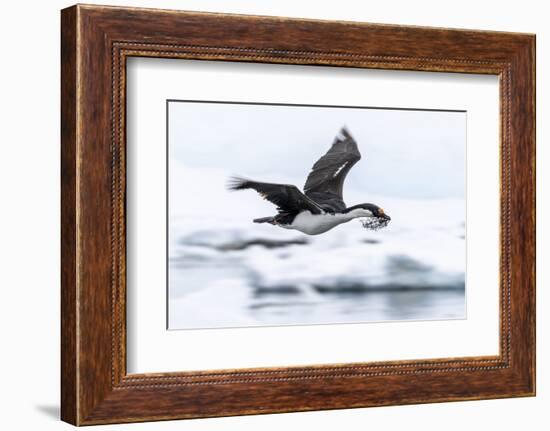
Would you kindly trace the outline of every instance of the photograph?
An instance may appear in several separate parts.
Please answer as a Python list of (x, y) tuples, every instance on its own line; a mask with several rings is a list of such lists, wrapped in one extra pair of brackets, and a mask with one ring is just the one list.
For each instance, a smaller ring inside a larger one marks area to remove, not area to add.
[(466, 319), (466, 111), (399, 107), (344, 106), (188, 100), (167, 100), (167, 109), (167, 326), (169, 330), (462, 319)]

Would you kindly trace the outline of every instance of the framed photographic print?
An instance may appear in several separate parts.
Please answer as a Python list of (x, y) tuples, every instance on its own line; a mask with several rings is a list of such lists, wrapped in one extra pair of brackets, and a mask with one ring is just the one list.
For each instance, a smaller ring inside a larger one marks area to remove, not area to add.
[(77, 5), (62, 11), (62, 420), (81, 425), (527, 396), (535, 395), (535, 36), (527, 34), (427, 28), (159, 10)]

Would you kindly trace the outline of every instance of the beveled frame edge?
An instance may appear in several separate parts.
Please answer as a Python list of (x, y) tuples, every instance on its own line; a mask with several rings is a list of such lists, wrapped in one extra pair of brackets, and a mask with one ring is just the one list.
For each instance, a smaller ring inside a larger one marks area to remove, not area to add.
[[(61, 418), (75, 425), (370, 406), (535, 395), (535, 295), (534, 82), (535, 39), (533, 35), (303, 20), (79, 5), (62, 11), (62, 387)], [(259, 369), (126, 375), (125, 353), (125, 65), (127, 57), (134, 56), (320, 65), (495, 74), (500, 75), (501, 103), (501, 351), (498, 357), (461, 358)], [(519, 208), (531, 216), (521, 223), (515, 215)], [(340, 38), (324, 38), (336, 32)], [(266, 31), (256, 36), (258, 26)]]

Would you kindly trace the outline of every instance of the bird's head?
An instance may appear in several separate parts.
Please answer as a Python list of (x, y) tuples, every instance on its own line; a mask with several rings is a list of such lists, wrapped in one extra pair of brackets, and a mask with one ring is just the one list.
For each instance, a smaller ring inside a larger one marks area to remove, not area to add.
[(384, 210), (375, 204), (367, 203), (363, 203), (347, 208), (345, 212), (353, 218), (360, 218), (364, 228), (374, 230), (382, 229), (388, 225), (391, 218)]

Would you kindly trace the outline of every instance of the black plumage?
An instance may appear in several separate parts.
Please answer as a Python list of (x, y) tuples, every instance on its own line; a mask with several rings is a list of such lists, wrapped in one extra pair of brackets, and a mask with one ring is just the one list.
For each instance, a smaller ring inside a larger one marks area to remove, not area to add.
[(346, 207), (343, 198), (343, 187), (346, 176), (354, 165), (362, 158), (356, 142), (344, 126), (334, 141), (330, 149), (313, 166), (304, 186), (304, 191), (306, 195), (321, 205), (326, 211), (337, 212), (345, 211)]
[[(254, 189), (263, 197), (277, 206), (278, 214), (272, 217), (264, 217), (253, 220), (257, 223), (267, 223), (294, 228), (310, 234), (318, 234), (330, 229), (336, 225), (356, 217), (373, 217), (385, 226), (390, 219), (379, 207), (373, 204), (361, 204), (347, 208), (343, 198), (343, 187), (346, 176), (354, 165), (362, 158), (356, 142), (344, 126), (330, 148), (313, 166), (307, 178), (303, 193), (295, 185), (259, 182), (248, 179), (237, 177), (231, 178), (228, 188), (234, 190)], [(297, 215), (310, 213), (316, 221), (306, 221), (302, 218), (300, 222), (295, 222)], [(329, 217), (336, 214), (344, 215), (344, 217)], [(364, 210), (352, 212), (354, 210)]]
[(265, 199), (271, 202), (277, 206), (278, 214), (277, 218), (272, 221), (268, 218), (257, 219), (254, 221), (259, 223), (276, 221), (283, 224), (289, 224), (300, 211), (308, 210), (313, 214), (320, 214), (324, 211), (315, 201), (308, 197), (303, 193), (294, 185), (259, 182), (239, 177), (232, 177), (228, 185), (229, 190), (237, 190), (252, 189), (256, 191)]

